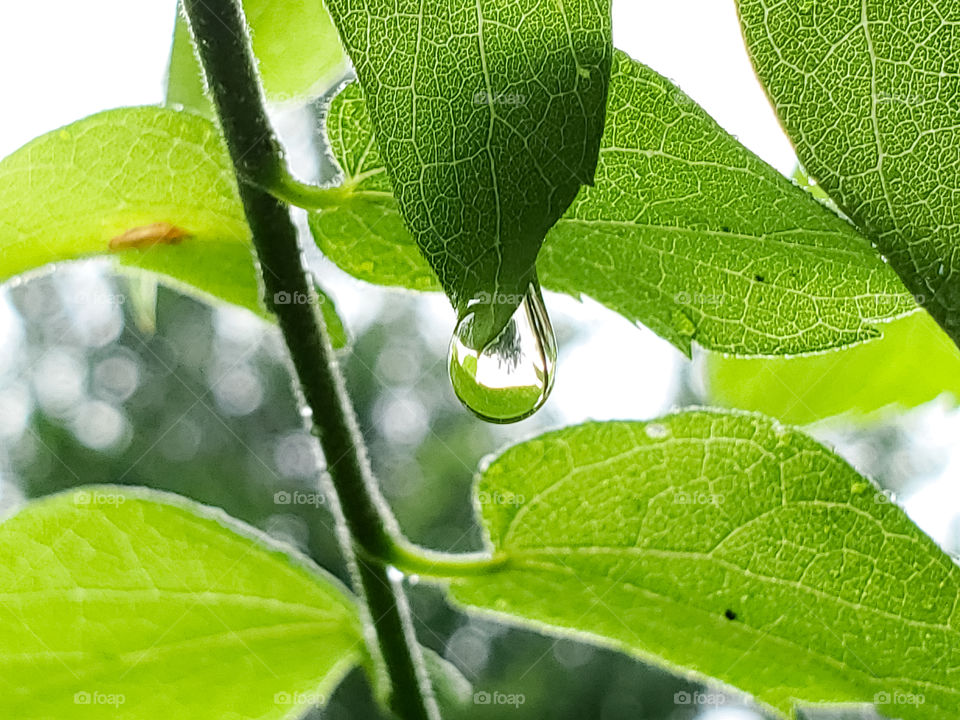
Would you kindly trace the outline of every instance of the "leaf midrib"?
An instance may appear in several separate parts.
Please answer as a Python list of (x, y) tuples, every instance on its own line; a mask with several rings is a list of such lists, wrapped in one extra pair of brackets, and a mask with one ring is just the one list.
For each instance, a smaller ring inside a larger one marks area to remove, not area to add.
[[(95, 599), (99, 597), (112, 598), (149, 599), (166, 597), (196, 600), (195, 605), (201, 607), (204, 600), (213, 599), (242, 607), (263, 609), (269, 611), (286, 608), (305, 611), (302, 616), (306, 618), (322, 619), (349, 618), (349, 612), (326, 612), (322, 609), (305, 603), (287, 601), (282, 599), (243, 593), (234, 593), (204, 590), (200, 591), (180, 590), (161, 588), (115, 588), (79, 587), (75, 586), (34, 591), (0, 593), (0, 602), (51, 598), (64, 599), (81, 605), (88, 595)], [(337, 603), (339, 599), (331, 595), (325, 595), (323, 599)]]

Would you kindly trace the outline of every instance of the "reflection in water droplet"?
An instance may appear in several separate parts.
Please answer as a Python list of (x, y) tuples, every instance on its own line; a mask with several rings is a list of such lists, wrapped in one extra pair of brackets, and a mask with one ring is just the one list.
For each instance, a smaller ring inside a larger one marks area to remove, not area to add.
[(463, 404), (481, 418), (494, 423), (511, 423), (528, 417), (538, 410), (548, 398), (554, 381), (557, 349), (555, 336), (538, 286), (531, 284), (524, 299), (500, 334), (480, 351), (471, 348), (467, 341), (470, 336), (474, 313), (468, 312), (457, 325), (450, 347), (449, 370), (454, 390)]

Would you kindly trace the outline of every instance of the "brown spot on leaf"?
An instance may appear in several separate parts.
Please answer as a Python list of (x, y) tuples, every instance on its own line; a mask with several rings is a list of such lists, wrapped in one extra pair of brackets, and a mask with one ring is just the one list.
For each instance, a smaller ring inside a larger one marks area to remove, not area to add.
[(115, 251), (134, 248), (142, 250), (161, 243), (168, 244), (177, 244), (190, 235), (186, 230), (165, 222), (152, 223), (154, 224), (135, 227), (109, 240), (109, 249)]

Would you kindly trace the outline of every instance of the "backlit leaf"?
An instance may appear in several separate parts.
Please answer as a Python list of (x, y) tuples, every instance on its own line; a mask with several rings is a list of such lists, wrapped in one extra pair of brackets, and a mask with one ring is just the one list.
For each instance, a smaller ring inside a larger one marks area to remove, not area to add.
[(536, 276), (534, 264), (544, 236), (574, 198), (581, 185), (592, 182), (603, 125), (612, 52), (609, 1), (591, 0), (478, 0), (475, 4), (448, 0), (329, 0), (329, 6), (364, 89), (372, 127), (407, 226), (460, 316), (473, 315), (469, 345), (479, 349), (502, 330)]
[(489, 574), (454, 579), (451, 589), (456, 600), (481, 611), (555, 632), (573, 632), (655, 663), (740, 688), (783, 716), (808, 703), (877, 703), (883, 714), (908, 720), (935, 720), (960, 716), (960, 569), (873, 485), (832, 452), (802, 434), (751, 415), (692, 411), (649, 422), (590, 423), (556, 431), (508, 449), (482, 471), (476, 490), (489, 545), (507, 564)]
[(739, 0), (739, 10), (751, 59), (804, 166), (842, 209), (878, 246), (920, 302), (956, 342), (960, 342), (960, 267), (956, 240), (960, 214), (960, 72), (957, 31), (960, 22), (960, 5), (953, 0), (900, 1), (896, 0), (805, 0), (801, 2), (771, 2), (767, 0)]
[(338, 582), (304, 560), (270, 546), (266, 539), (220, 513), (175, 496), (127, 488), (100, 486), (82, 488), (34, 502), (0, 525), (0, 614), (0, 717), (22, 720), (81, 718), (88, 720), (168, 720), (172, 718), (233, 718), (237, 720), (276, 720), (299, 717), (306, 709), (325, 700), (352, 665), (364, 656), (362, 629), (355, 605)]
[[(692, 340), (707, 348), (744, 355), (796, 354), (839, 347), (880, 336), (878, 322), (916, 307), (897, 277), (868, 243), (847, 223), (740, 145), (675, 86), (644, 66), (618, 52), (610, 88), (610, 104), (594, 187), (584, 189), (573, 205), (549, 233), (537, 265), (544, 288), (591, 297), (636, 322), (643, 323), (688, 354)], [(430, 270), (403, 226), (358, 88), (350, 86), (335, 99), (326, 123), (333, 150), (344, 172), (344, 183), (330, 207), (311, 216), (311, 227), (320, 249), (342, 268), (363, 280), (424, 290), (435, 287)]]

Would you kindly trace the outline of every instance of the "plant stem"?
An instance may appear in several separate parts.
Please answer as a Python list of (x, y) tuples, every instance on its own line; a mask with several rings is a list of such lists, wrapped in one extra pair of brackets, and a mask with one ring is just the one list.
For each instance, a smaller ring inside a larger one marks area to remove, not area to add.
[(286, 206), (263, 189), (287, 174), (280, 146), (266, 116), (244, 18), (238, 0), (185, 0), (184, 5), (236, 172), (241, 197), (259, 263), (266, 306), (277, 316), (306, 404), (312, 413), (312, 430), (320, 441), (346, 533), (342, 532), (344, 552), (358, 580), (358, 589), (365, 601), (379, 646), (378, 676), (385, 670), (390, 706), (403, 720), (430, 720), (439, 717), (425, 674), (418, 644), (413, 639), (409, 610), (401, 589), (388, 578), (386, 559), (394, 547), (395, 523), (371, 475), (349, 397), (332, 351), (323, 320), (313, 302), (283, 303), (277, 299), (313, 297), (297, 234)]
[(343, 187), (321, 187), (299, 181), (290, 174), (288, 169), (284, 167), (281, 175), (275, 176), (271, 185), (266, 185), (265, 189), (275, 196), (287, 203), (311, 211), (322, 210), (342, 205), (349, 197), (351, 193)]
[(406, 574), (415, 574), (437, 579), (445, 579), (490, 574), (505, 568), (509, 560), (506, 556), (491, 556), (484, 554), (456, 554), (433, 552), (398, 541), (393, 545), (388, 556), (390, 564)]

